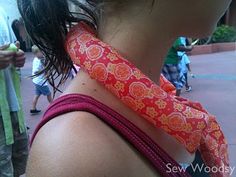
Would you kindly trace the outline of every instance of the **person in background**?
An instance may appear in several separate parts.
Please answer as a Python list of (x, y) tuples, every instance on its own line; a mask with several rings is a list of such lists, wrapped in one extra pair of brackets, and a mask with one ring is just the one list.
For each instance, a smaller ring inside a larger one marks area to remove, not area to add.
[[(188, 80), (188, 71), (192, 77), (192, 75), (191, 70), (189, 57), (188, 56), (186, 52), (184, 51), (177, 51), (177, 53), (180, 59), (179, 65), (180, 69), (180, 75), (183, 75), (185, 80), (185, 87), (187, 92), (190, 92), (192, 89), (193, 88), (189, 85)], [(190, 41), (189, 42), (188, 38), (184, 37), (180, 37), (181, 43), (181, 44), (189, 50), (186, 51), (190, 51), (192, 48)], [(190, 47), (187, 47), (188, 46)]]
[(25, 173), (27, 157), (28, 157), (28, 136), (25, 125), (23, 113), (22, 106), (20, 91), (20, 81), (18, 73), (14, 67), (23, 67), (25, 62), (25, 56), (23, 51), (16, 48), (13, 44), (9, 45), (10, 43), (14, 43), (16, 40), (12, 31), (9, 27), (8, 19), (3, 9), (0, 6), (0, 177), (18, 177)]
[(183, 42), (180, 37), (176, 39), (176, 40), (172, 46), (169, 50), (164, 62), (164, 65), (162, 69), (162, 73), (176, 88), (176, 96), (180, 96), (181, 92), (181, 90), (183, 87), (185, 83), (185, 78), (183, 74), (181, 73), (181, 69), (179, 64), (182, 58), (180, 56), (179, 58), (178, 52), (182, 52), (191, 51), (193, 47), (189, 46), (185, 46), (183, 43)]
[(31, 114), (37, 114), (41, 112), (41, 110), (38, 110), (37, 107), (38, 100), (41, 95), (47, 96), (48, 102), (51, 103), (53, 99), (52, 100), (52, 95), (49, 88), (44, 74), (43, 73), (39, 74), (39, 73), (43, 71), (44, 68), (43, 61), (45, 58), (40, 49), (35, 45), (32, 46), (32, 51), (34, 55), (34, 57), (32, 65), (32, 76), (34, 77), (32, 80), (34, 84), (35, 88), (35, 95), (33, 101), (32, 108), (30, 111)]

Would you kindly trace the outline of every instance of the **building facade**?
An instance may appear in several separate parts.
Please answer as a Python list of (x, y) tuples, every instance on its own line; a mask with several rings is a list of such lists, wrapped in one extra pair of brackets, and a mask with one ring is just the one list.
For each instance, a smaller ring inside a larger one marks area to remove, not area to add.
[(221, 24), (225, 24), (230, 26), (234, 26), (236, 29), (236, 0), (232, 0), (232, 2), (229, 8), (226, 13), (223, 17), (221, 21)]

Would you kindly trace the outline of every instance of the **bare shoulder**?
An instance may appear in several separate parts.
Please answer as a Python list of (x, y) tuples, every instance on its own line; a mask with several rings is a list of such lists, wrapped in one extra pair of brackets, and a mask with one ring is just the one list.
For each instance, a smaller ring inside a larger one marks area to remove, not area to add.
[[(153, 174), (152, 170), (150, 171), (149, 166), (145, 164), (136, 152), (118, 135), (114, 131), (92, 114), (84, 112), (73, 112), (61, 116), (47, 123), (39, 132), (36, 137), (31, 149), (27, 170), (27, 177), (85, 177), (87, 176), (92, 177), (110, 176), (114, 177), (123, 176), (127, 176), (127, 171), (131, 173), (129, 176), (139, 176), (138, 173), (133, 171), (133, 167), (137, 169), (141, 168), (144, 172)], [(137, 161), (132, 164), (133, 161)]]

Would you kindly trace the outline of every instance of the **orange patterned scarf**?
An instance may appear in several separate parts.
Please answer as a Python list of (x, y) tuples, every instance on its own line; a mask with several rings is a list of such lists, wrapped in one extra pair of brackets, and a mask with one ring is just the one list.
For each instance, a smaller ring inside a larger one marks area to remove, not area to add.
[(199, 103), (195, 103), (179, 97), (175, 97), (167, 92), (172, 91), (172, 89), (164, 78), (161, 78), (161, 84), (162, 88), (157, 85), (146, 76), (130, 62), (122, 57), (115, 49), (96, 38), (93, 32), (88, 26), (83, 23), (81, 23), (72, 28), (67, 37), (66, 44), (67, 51), (75, 64), (87, 71), (91, 78), (95, 79), (105, 86), (109, 90), (120, 99), (128, 106), (135, 111), (142, 117), (157, 127), (161, 128), (170, 135), (177, 139), (181, 143), (183, 144), (190, 153), (194, 153), (198, 148), (206, 164), (206, 165), (212, 168), (222, 168), (226, 169), (211, 174), (211, 176), (221, 177), (222, 176), (228, 176), (229, 161), (228, 159), (227, 144), (219, 125), (214, 117), (206, 112)]

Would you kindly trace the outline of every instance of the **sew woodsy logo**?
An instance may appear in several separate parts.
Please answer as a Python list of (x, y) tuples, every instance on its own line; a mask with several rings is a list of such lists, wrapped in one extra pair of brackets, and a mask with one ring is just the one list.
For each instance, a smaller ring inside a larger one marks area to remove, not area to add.
[(231, 177), (234, 172), (235, 168), (236, 167), (225, 166), (223, 165), (219, 167), (213, 166), (214, 167), (205, 166), (204, 164), (198, 165), (200, 164), (189, 164), (191, 165), (185, 164), (181, 164), (181, 166), (174, 166), (170, 163), (169, 163), (166, 165), (167, 171), (165, 172), (169, 173), (186, 172), (187, 168), (191, 168), (194, 173), (197, 172), (204, 172), (214, 174), (218, 173), (225, 174), (230, 174)]

